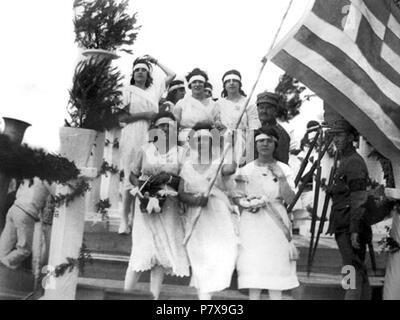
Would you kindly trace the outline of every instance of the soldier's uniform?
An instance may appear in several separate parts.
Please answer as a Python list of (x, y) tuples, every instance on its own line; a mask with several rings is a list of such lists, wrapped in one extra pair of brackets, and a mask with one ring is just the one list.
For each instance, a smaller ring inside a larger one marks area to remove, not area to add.
[[(346, 300), (353, 300), (370, 299), (371, 295), (365, 258), (368, 243), (371, 241), (372, 235), (371, 227), (367, 224), (364, 217), (365, 211), (363, 207), (367, 199), (368, 170), (364, 160), (356, 151), (353, 147), (340, 156), (341, 158), (335, 176), (333, 184), (329, 191), (332, 197), (332, 209), (330, 217), (330, 222), (328, 234), (334, 234), (340, 252), (342, 257), (343, 266), (354, 266), (356, 273), (356, 289), (351, 289), (346, 291)], [(351, 237), (351, 233), (358, 233), (359, 237), (360, 249), (356, 249), (352, 246)], [(339, 130), (345, 130), (347, 126), (342, 126), (333, 130), (333, 132), (342, 132)]]

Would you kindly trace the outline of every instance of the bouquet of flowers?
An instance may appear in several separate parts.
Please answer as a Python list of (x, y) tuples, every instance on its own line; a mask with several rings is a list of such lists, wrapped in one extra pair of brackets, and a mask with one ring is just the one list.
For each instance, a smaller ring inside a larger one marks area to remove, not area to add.
[(240, 207), (249, 211), (253, 213), (257, 213), (260, 209), (265, 207), (266, 205), (266, 201), (264, 197), (260, 196), (247, 196), (239, 199), (239, 203)]
[(178, 194), (178, 192), (174, 190), (161, 180), (160, 179), (160, 175), (154, 175), (156, 176), (151, 176), (146, 180), (141, 182), (140, 187), (136, 187), (131, 190), (131, 194), (139, 197), (140, 203), (140, 208), (142, 212), (146, 212), (150, 214), (155, 213), (161, 213), (161, 209), (168, 197), (176, 197)]

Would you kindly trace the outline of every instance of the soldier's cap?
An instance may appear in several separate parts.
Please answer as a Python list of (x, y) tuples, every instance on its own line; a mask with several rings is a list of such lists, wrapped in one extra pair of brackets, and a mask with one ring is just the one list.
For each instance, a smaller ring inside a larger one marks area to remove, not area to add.
[(266, 103), (272, 106), (278, 107), (280, 99), (278, 94), (273, 93), (266, 91), (257, 96), (257, 105), (264, 103)]
[(343, 133), (341, 132), (357, 135), (358, 132), (357, 131), (348, 121), (344, 120), (336, 120), (336, 121), (330, 124), (330, 126), (329, 133), (333, 134), (338, 133)]

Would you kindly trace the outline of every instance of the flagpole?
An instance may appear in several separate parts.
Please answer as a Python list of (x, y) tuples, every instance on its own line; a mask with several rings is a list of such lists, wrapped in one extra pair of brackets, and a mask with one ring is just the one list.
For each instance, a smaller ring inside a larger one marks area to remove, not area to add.
[[(292, 6), (294, 0), (290, 0), (287, 8), (279, 26), (276, 32), (272, 42), (268, 50), (266, 55), (262, 58), (261, 65), (258, 75), (254, 84), (248, 97), (245, 105), (237, 122), (235, 126), (235, 130), (238, 129), (246, 111), (250, 103), (252, 97), (260, 80), (262, 74), (268, 61), (268, 57), (275, 45), (284, 23)], [(212, 189), (217, 179), (226, 157), (226, 156), (230, 146), (226, 145), (220, 162), (214, 177), (210, 184), (207, 192), (205, 197), (209, 197)], [(183, 243), (186, 245), (189, 240), (192, 233), (196, 225), (201, 213), (201, 210), (197, 210), (195, 218), (190, 230), (185, 237)]]
[[(266, 54), (263, 58), (261, 62), (262, 63), (255, 82), (248, 97), (245, 105), (237, 122), (235, 126), (235, 130), (238, 129), (246, 111), (250, 103), (250, 101), (254, 93), (259, 82), (266, 65), (268, 61), (268, 57), (275, 45), (284, 23), (287, 17), (294, 0), (290, 0), (289, 4), (281, 21), (280, 25)], [(221, 161), (214, 177), (210, 184), (207, 194), (207, 198), (209, 196), (218, 176), (220, 171), (222, 167), (227, 153), (229, 149), (229, 146), (225, 146)]]

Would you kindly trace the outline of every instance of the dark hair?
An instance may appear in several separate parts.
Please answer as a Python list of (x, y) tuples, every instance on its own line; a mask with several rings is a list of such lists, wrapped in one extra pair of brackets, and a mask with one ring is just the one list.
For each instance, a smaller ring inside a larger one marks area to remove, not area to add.
[(206, 82), (205, 84), (205, 88), (208, 88), (212, 90), (213, 88), (212, 84), (210, 82)]
[(275, 160), (279, 160), (277, 157), (277, 150), (279, 146), (279, 135), (275, 128), (267, 126), (264, 126), (259, 129), (255, 131), (254, 138), (254, 155), (256, 160), (259, 157), (256, 145), (256, 137), (262, 134), (266, 134), (266, 135), (274, 137), (277, 141), (275, 143), (275, 149), (273, 155), (273, 156)]
[[(173, 102), (171, 103), (176, 104), (178, 102), (176, 96), (178, 92), (178, 89), (174, 89), (176, 90), (170, 91), (168, 93), (166, 99), (166, 101)], [(180, 80), (173, 80), (169, 86), (169, 88), (170, 88), (176, 85), (184, 85), (184, 82)]]
[[(221, 94), (222, 97), (225, 98), (228, 96), (227, 89), (226, 91), (225, 86), (224, 79), (227, 75), (232, 74), (239, 76), (241, 79), (242, 77), (239, 71), (235, 70), (229, 70), (224, 74), (222, 78), (223, 86), (223, 90)], [(240, 81), (239, 89), (239, 93), (244, 97), (248, 97), (242, 89), (242, 82)]]
[[(138, 58), (134, 61), (133, 66), (133, 67), (138, 64), (141, 63), (142, 63), (148, 66), (149, 69), (152, 70), (152, 66), (151, 65), (146, 59)], [(146, 84), (145, 82), (145, 87), (148, 88), (153, 84), (153, 79), (151, 75), (151, 72), (148, 72), (147, 75)], [(131, 85), (135, 85), (134, 74), (134, 72), (133, 71), (130, 83)]]
[[(207, 73), (204, 71), (198, 68), (196, 68), (192, 70), (186, 77), (187, 82), (189, 83), (190, 80), (193, 76), (200, 75), (204, 77), (207, 83), (209, 79)], [(189, 84), (189, 89), (191, 89), (191, 85)]]

